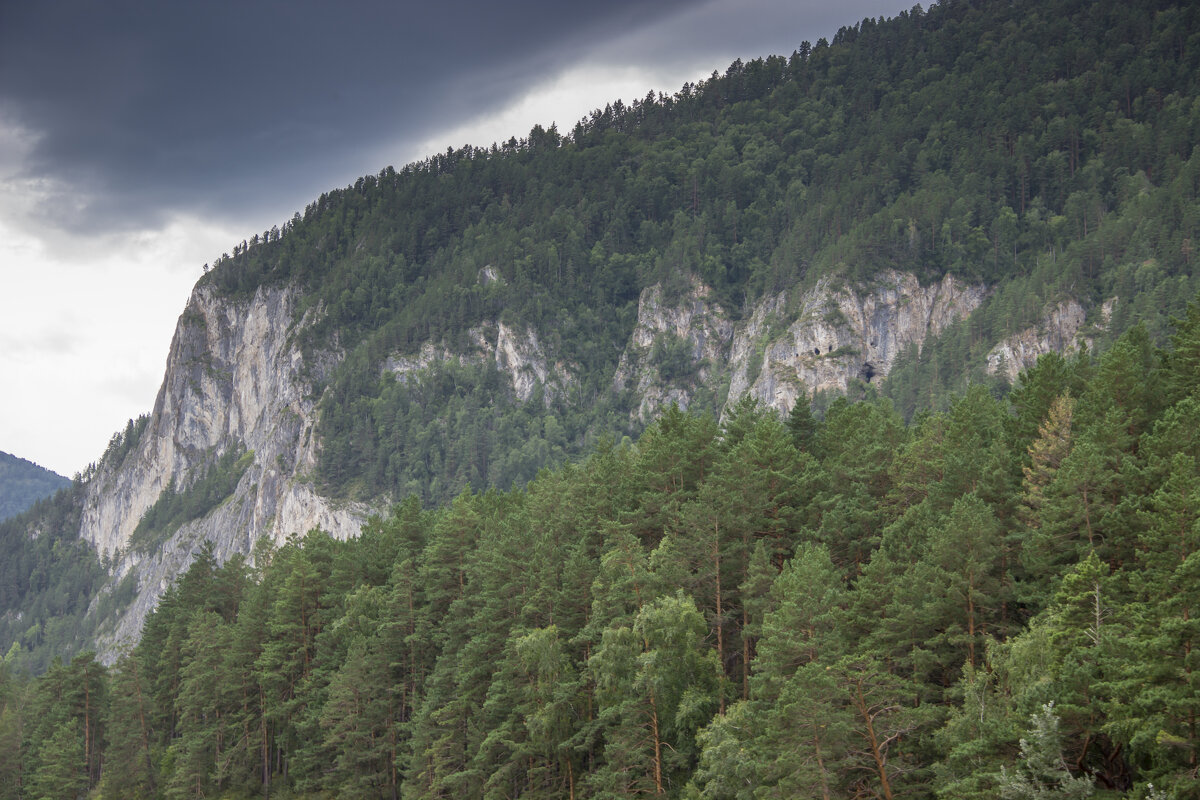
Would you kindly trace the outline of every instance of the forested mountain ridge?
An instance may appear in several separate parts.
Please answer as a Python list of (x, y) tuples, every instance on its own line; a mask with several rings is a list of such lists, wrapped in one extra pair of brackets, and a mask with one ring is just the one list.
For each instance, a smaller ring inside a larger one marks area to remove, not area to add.
[(0, 451), (0, 521), (23, 511), (40, 499), (68, 485), (70, 480), (26, 460)]
[[(75, 530), (104, 557), (111, 583), (92, 605), (91, 626), (102, 617), (105, 656), (130, 636), (175, 575), (210, 541), (217, 561), (316, 525), (343, 537), (355, 534), (370, 508), (411, 495), (432, 506), (463, 491), (520, 486), (544, 467), (589, 452), (605, 434), (634, 436), (670, 401), (719, 414), (744, 391), (785, 412), (803, 393), (822, 388), (890, 396), (906, 419), (922, 408), (943, 408), (970, 383), (1004, 390), (1007, 361), (1085, 340), (1102, 349), (1137, 320), (1157, 343), (1197, 287), (1190, 263), (1197, 228), (1198, 134), (1196, 11), (1190, 3), (951, 3), (846, 27), (831, 41), (731, 67), (698, 85), (597, 111), (567, 132), (543, 128), (491, 148), (462, 148), (328, 192), (283, 226), (241, 243), (204, 275), (181, 318), (162, 391), (150, 417), (130, 424), (82, 484)], [(53, 642), (43, 619), (10, 613), (4, 637), (45, 665)]]
[[(772, 308), (773, 328), (788, 328), (803, 291), (828, 277), (867, 289), (888, 270), (910, 273), (926, 285), (948, 276), (987, 290), (991, 298), (941, 345), (909, 353), (887, 389), (906, 413), (945, 403), (949, 391), (986, 379), (987, 354), (996, 344), (1041, 326), (1065, 302), (1117, 333), (1138, 318), (1161, 340), (1167, 320), (1196, 289), (1190, 264), (1196, 229), (1194, 148), (1197, 142), (1195, 22), (1191, 6), (1065, 2), (1048, 4), (949, 3), (884, 22), (869, 20), (792, 55), (738, 63), (700, 85), (599, 110), (567, 131), (539, 129), (491, 149), (462, 147), (320, 197), (282, 230), (257, 236), (216, 265), (207, 280), (236, 296), (261, 285), (300, 281), (308, 303), (324, 312), (308, 340), (319, 344), (334, 330), (347, 359), (330, 379), (318, 476), (326, 489), (349, 496), (417, 492), (428, 501), (531, 477), (545, 455), (516, 453), (516, 442), (555, 458), (577, 450), (600, 430), (617, 431), (642, 398), (609, 391), (612, 377), (630, 344), (645, 291), (661, 285), (669, 302), (699, 284), (715, 314), (737, 321)], [(501, 322), (540, 345), (546, 370), (560, 364), (559, 390), (530, 419), (474, 368), (446, 380), (390, 382), (381, 366), (434, 344), (445, 357), (470, 356), (475, 333)], [(666, 335), (649, 345), (673, 385), (707, 367), (703, 404), (720, 412), (730, 378), (697, 341)], [(435, 399), (452, 410), (440, 423), (412, 410)], [(543, 430), (549, 415), (563, 431), (558, 441)], [(769, 330), (752, 349), (767, 351), (775, 340)]]

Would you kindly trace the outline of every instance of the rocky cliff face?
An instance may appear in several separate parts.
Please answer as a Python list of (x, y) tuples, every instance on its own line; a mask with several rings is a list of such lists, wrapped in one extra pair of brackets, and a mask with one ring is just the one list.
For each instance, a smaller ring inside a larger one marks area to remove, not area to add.
[[(315, 383), (339, 358), (329, 353), (307, 362), (296, 340), (307, 320), (295, 320), (299, 295), (295, 288), (263, 288), (247, 301), (232, 301), (201, 285), (193, 292), (172, 340), (164, 381), (144, 433), (120, 463), (102, 462), (88, 484), (80, 534), (114, 562), (114, 584), (132, 574), (139, 587), (134, 603), (103, 629), (99, 650), (109, 658), (122, 643), (135, 639), (148, 612), (207, 540), (220, 562), (237, 553), (248, 554), (263, 535), (279, 543), (318, 527), (341, 539), (357, 535), (372, 509), (364, 505), (331, 500), (320, 495), (311, 481), (318, 455)], [(429, 342), (418, 353), (392, 356), (383, 366), (403, 378), (436, 362), (455, 358), (474, 363), (492, 361), (511, 378), (514, 394), (524, 402), (541, 386), (548, 398), (564, 393), (573, 375), (568, 365), (548, 359), (535, 332), (495, 322), (471, 330), (472, 350), (458, 355)], [(179, 528), (169, 539), (149, 548), (133, 546), (130, 539), (142, 518), (169, 485), (186, 490), (219, 456), (231, 449), (247, 452), (253, 459), (230, 496), (210, 513)]]
[[(747, 393), (786, 414), (801, 391), (846, 391), (853, 380), (872, 381), (887, 376), (898, 354), (911, 344), (920, 347), (929, 336), (936, 336), (949, 324), (970, 314), (987, 296), (982, 286), (966, 286), (949, 275), (938, 284), (922, 287), (914, 275), (896, 272), (880, 273), (871, 287), (855, 288), (824, 280), (805, 292), (772, 294), (758, 302), (742, 322), (731, 323), (729, 313), (711, 301), (711, 292), (698, 282), (673, 302), (664, 301), (661, 286), (647, 288), (640, 299), (637, 324), (616, 373), (615, 388), (632, 388), (639, 402), (634, 414), (647, 421), (659, 407), (675, 401), (685, 408), (701, 388), (734, 403)], [(654, 355), (666, 352), (671, 342), (682, 343), (691, 360), (695, 379), (682, 381), (664, 381)]]
[(536, 333), (532, 328), (514, 328), (502, 322), (490, 322), (471, 329), (468, 336), (470, 343), (468, 351), (457, 353), (439, 344), (425, 343), (417, 353), (395, 354), (385, 361), (384, 369), (393, 372), (401, 381), (439, 363), (455, 360), (464, 363), (480, 365), (491, 362), (508, 377), (514, 394), (522, 402), (527, 402), (540, 386), (546, 401), (564, 395), (568, 387), (575, 379), (575, 368), (561, 360), (549, 359)]
[(651, 419), (660, 408), (675, 403), (686, 410), (699, 386), (710, 384), (728, 360), (728, 347), (734, 328), (727, 312), (712, 302), (710, 289), (694, 278), (685, 292), (674, 298), (666, 298), (661, 284), (644, 289), (639, 299), (638, 317), (630, 341), (620, 358), (612, 384), (616, 391), (632, 390), (637, 401), (635, 416), (644, 421)]
[[(1041, 355), (1052, 352), (1066, 353), (1082, 345), (1091, 348), (1094, 340), (1085, 324), (1087, 314), (1082, 306), (1073, 298), (1060, 302), (1048, 310), (1038, 326), (1027, 329), (1001, 341), (988, 353), (986, 367), (988, 374), (1001, 374), (1013, 383), (1022, 371), (1034, 365)], [(1108, 326), (1116, 300), (1112, 297), (1101, 306), (1098, 326), (1102, 329)]]
[[(262, 535), (279, 542), (317, 527), (343, 538), (356, 535), (371, 508), (322, 498), (311, 481), (318, 454), (315, 384), (338, 362), (340, 354), (329, 352), (306, 359), (296, 339), (308, 320), (297, 320), (299, 293), (295, 288), (260, 289), (250, 300), (229, 300), (204, 286), (196, 288), (180, 321), (169, 354), (165, 379), (145, 431), (119, 463), (102, 462), (88, 484), (80, 534), (114, 562), (114, 582), (132, 575), (140, 587), (135, 603), (101, 631), (100, 651), (110, 657), (118, 645), (136, 637), (147, 614), (205, 541), (211, 541), (220, 561), (236, 553), (248, 554)], [(887, 375), (901, 350), (922, 344), (977, 308), (987, 295), (983, 286), (965, 285), (952, 277), (924, 287), (909, 273), (885, 272), (864, 288), (823, 280), (811, 288), (765, 296), (739, 319), (718, 303), (710, 289), (694, 278), (673, 295), (656, 285), (643, 290), (634, 329), (610, 380), (615, 392), (630, 392), (634, 417), (647, 422), (666, 404), (703, 405), (717, 409), (748, 394), (786, 414), (802, 391), (844, 391), (857, 381), (873, 382)], [(466, 352), (452, 352), (441, 344), (427, 343), (415, 353), (396, 354), (382, 365), (404, 381), (443, 360), (493, 364), (509, 378), (514, 396), (525, 402), (540, 390), (547, 399), (564, 396), (578, 376), (578, 367), (555, 356), (532, 328), (492, 321), (470, 330)], [(145, 513), (171, 484), (186, 489), (222, 454), (232, 449), (251, 462), (229, 497), (202, 518), (185, 524), (165, 541), (133, 548), (130, 538)], [(1076, 337), (1084, 316), (1077, 303), (1056, 307), (1044, 329), (1001, 343), (995, 352), (996, 369), (1026, 366), (1040, 352), (1065, 349)]]
[[(218, 296), (208, 287), (197, 287), (181, 317), (169, 353), (165, 377), (145, 432), (120, 464), (101, 463), (88, 486), (79, 535), (115, 561), (115, 578), (135, 575), (139, 586), (137, 599), (110, 628), (100, 646), (104, 651), (137, 636), (144, 618), (174, 578), (185, 569), (202, 543), (210, 540), (220, 561), (235, 553), (249, 553), (257, 539), (266, 535), (279, 542), (318, 526), (341, 538), (356, 535), (367, 512), (365, 507), (332, 503), (318, 494), (307, 479), (316, 464), (315, 404), (308, 374), (317, 376), (333, 357), (307, 364), (294, 338), (297, 292), (293, 289), (260, 289), (250, 301), (232, 301)], [(231, 448), (248, 451), (253, 459), (230, 497), (204, 518), (185, 524), (164, 543), (145, 552), (130, 547), (130, 539), (141, 518), (171, 482), (186, 489), (214, 459)]]
[(878, 275), (871, 287), (855, 288), (824, 280), (790, 300), (783, 294), (768, 298), (756, 307), (747, 324), (740, 328), (731, 347), (731, 400), (749, 394), (786, 414), (801, 390), (845, 392), (855, 379), (870, 383), (888, 375), (898, 354), (911, 345), (920, 348), (927, 339), (939, 335), (948, 325), (969, 315), (986, 297), (985, 287), (965, 285), (948, 274), (941, 282), (923, 287), (913, 274), (890, 271)]

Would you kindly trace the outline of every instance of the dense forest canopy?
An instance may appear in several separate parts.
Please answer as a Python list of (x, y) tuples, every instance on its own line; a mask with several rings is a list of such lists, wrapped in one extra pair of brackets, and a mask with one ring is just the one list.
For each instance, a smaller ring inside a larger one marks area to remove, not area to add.
[(1196, 797), (1197, 667), (1200, 538), (1200, 299), (1162, 351), (1136, 326), (1100, 358), (1045, 356), (1004, 401), (978, 387), (908, 425), (886, 398), (834, 402), (820, 421), (802, 403), (786, 421), (746, 400), (723, 422), (670, 409), (632, 445), (601, 444), (582, 464), (544, 472), (522, 490), (462, 494), (440, 510), (426, 510), (412, 497), (348, 542), (318, 532), (220, 564), (206, 549), (149, 619), (139, 646), (107, 670), (88, 652), (32, 681), (0, 664), (0, 798), (72, 796), (98, 786), (102, 797), (696, 797)]
[[(111, 560), (100, 558), (91, 544), (78, 537), (88, 484), (95, 476), (98, 467), (94, 463), (55, 494), (42, 498), (22, 514), (0, 521), (0, 650), (9, 651), (9, 665), (39, 673), (45, 670), (55, 656), (72, 655), (94, 644), (98, 620), (109, 621), (113, 611), (127, 606), (137, 592), (136, 581), (127, 578), (115, 584), (110, 581)], [(145, 431), (149, 418), (142, 415), (112, 436), (101, 461), (117, 466), (127, 458)]]

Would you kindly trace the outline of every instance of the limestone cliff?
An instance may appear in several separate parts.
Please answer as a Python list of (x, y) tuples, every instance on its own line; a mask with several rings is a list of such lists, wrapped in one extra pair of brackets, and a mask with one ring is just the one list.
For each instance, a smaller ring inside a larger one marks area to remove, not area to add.
[[(169, 354), (164, 382), (143, 433), (115, 464), (103, 460), (87, 483), (80, 535), (113, 561), (113, 585), (132, 576), (140, 588), (133, 605), (101, 627), (100, 651), (110, 657), (118, 645), (135, 638), (145, 617), (206, 540), (212, 542), (219, 560), (250, 551), (262, 535), (279, 542), (318, 526), (340, 538), (357, 535), (370, 507), (323, 498), (312, 483), (320, 447), (317, 435), (317, 387), (341, 359), (336, 350), (306, 352), (297, 339), (312, 318), (298, 317), (300, 294), (298, 288), (261, 288), (249, 299), (232, 300), (203, 285), (195, 290), (180, 320)], [(949, 277), (923, 287), (913, 274), (886, 271), (865, 287), (824, 279), (810, 287), (766, 296), (737, 315), (721, 305), (710, 288), (693, 278), (674, 290), (652, 285), (641, 292), (636, 323), (608, 383), (629, 401), (633, 417), (647, 423), (665, 404), (696, 405), (718, 410), (748, 394), (785, 413), (801, 391), (845, 391), (857, 381), (872, 382), (888, 374), (902, 349), (921, 346), (981, 305), (987, 290)], [(505, 374), (517, 399), (567, 397), (580, 368), (559, 358), (545, 342), (555, 340), (529, 326), (491, 320), (468, 331), (464, 353), (430, 341), (413, 352), (395, 354), (380, 366), (405, 380), (444, 360), (493, 365)], [(130, 543), (138, 523), (169, 486), (185, 490), (225, 453), (233, 451), (249, 464), (224, 502), (161, 540)], [(1055, 309), (1055, 335), (1019, 346), (1011, 341), (996, 364), (1018, 363), (1040, 348), (1061, 349), (1078, 332), (1083, 310), (1068, 304)]]
[(515, 396), (522, 402), (527, 402), (538, 388), (542, 389), (545, 402), (564, 395), (568, 387), (576, 378), (574, 366), (548, 357), (535, 330), (529, 327), (516, 328), (501, 322), (489, 322), (471, 329), (468, 333), (469, 347), (465, 352), (455, 352), (443, 345), (426, 342), (416, 353), (397, 353), (388, 358), (382, 367), (404, 380), (439, 363), (455, 360), (463, 363), (480, 365), (493, 361), (498, 370), (507, 376)]
[[(132, 575), (139, 588), (135, 601), (118, 619), (102, 621), (100, 651), (109, 658), (120, 644), (137, 638), (143, 620), (175, 578), (186, 569), (204, 542), (211, 542), (220, 562), (237, 553), (250, 554), (256, 541), (265, 535), (278, 543), (318, 527), (340, 538), (355, 536), (372, 509), (365, 505), (331, 500), (319, 494), (311, 479), (318, 461), (317, 398), (314, 387), (340, 357), (328, 352), (307, 359), (296, 338), (309, 319), (297, 319), (299, 292), (296, 288), (261, 288), (249, 300), (231, 300), (202, 285), (194, 291), (178, 324), (168, 357), (165, 378), (144, 432), (119, 463), (101, 462), (88, 483), (79, 534), (113, 562), (113, 584)], [(575, 376), (571, 365), (548, 358), (535, 330), (492, 321), (469, 331), (470, 351), (458, 354), (431, 342), (413, 354), (397, 354), (383, 364), (402, 379), (439, 361), (454, 359), (480, 364), (490, 360), (509, 377), (515, 397), (526, 402), (540, 386), (547, 399), (564, 394)], [(229, 449), (246, 452), (252, 460), (231, 495), (216, 508), (149, 547), (130, 540), (141, 519), (169, 486), (184, 490)]]
[(824, 278), (811, 289), (789, 298), (782, 294), (767, 298), (756, 306), (747, 323), (740, 327), (732, 342), (730, 399), (750, 393), (764, 404), (787, 413), (801, 390), (845, 392), (854, 379), (870, 382), (887, 376), (900, 352), (913, 345), (919, 348), (928, 338), (937, 336), (950, 324), (969, 315), (986, 297), (985, 287), (966, 285), (949, 275), (937, 283), (922, 287), (914, 274), (890, 271), (879, 274), (870, 287), (850, 287)]
[[(801, 391), (845, 391), (855, 379), (869, 382), (887, 375), (899, 353), (907, 346), (921, 344), (978, 307), (987, 294), (982, 286), (968, 286), (948, 275), (938, 283), (922, 287), (914, 275), (892, 271), (879, 274), (870, 287), (850, 287), (825, 278), (808, 290), (767, 296), (754, 305), (743, 320), (734, 324), (729, 313), (711, 300), (711, 291), (697, 282), (673, 302), (665, 302), (660, 285), (642, 291), (637, 323), (614, 378), (616, 388), (632, 389), (637, 403), (634, 414), (647, 421), (660, 406), (676, 401), (685, 408), (700, 389), (710, 391), (715, 399), (733, 403), (747, 393), (786, 414)], [(657, 363), (673, 341), (681, 344), (693, 367), (694, 379), (681, 381), (665, 380)]]
[[(145, 616), (205, 540), (212, 542), (220, 561), (235, 553), (249, 553), (255, 541), (264, 534), (279, 542), (318, 526), (341, 538), (357, 534), (367, 508), (334, 503), (320, 496), (307, 478), (316, 464), (317, 445), (314, 436), (316, 398), (310, 381), (332, 362), (331, 355), (306, 362), (294, 335), (298, 291), (288, 288), (261, 289), (248, 301), (224, 299), (204, 285), (194, 290), (172, 340), (164, 379), (144, 433), (120, 463), (101, 462), (87, 487), (79, 536), (93, 543), (99, 552), (115, 560), (115, 579), (135, 575), (139, 588), (137, 598), (118, 620), (108, 621), (101, 647), (104, 651), (137, 636)], [(253, 463), (246, 469), (231, 496), (206, 516), (183, 525), (166, 541), (146, 550), (130, 547), (130, 538), (142, 517), (170, 483), (185, 490), (215, 458), (232, 447), (252, 454)]]
[(635, 416), (644, 421), (651, 419), (660, 408), (677, 402), (682, 409), (688, 407), (698, 387), (709, 383), (724, 366), (728, 356), (728, 345), (733, 332), (733, 325), (724, 309), (711, 301), (711, 290), (694, 278), (685, 292), (674, 298), (666, 298), (661, 284), (649, 287), (641, 293), (636, 324), (629, 343), (620, 358), (613, 382), (615, 391), (632, 390), (636, 403)]
[[(987, 374), (1002, 374), (1011, 382), (1015, 381), (1020, 373), (1034, 364), (1041, 355), (1052, 352), (1065, 353), (1082, 345), (1091, 348), (1095, 340), (1085, 323), (1087, 314), (1079, 302), (1072, 298), (1060, 302), (1048, 310), (1038, 326), (1029, 328), (1002, 340), (987, 354)], [(1108, 326), (1116, 300), (1112, 297), (1102, 305), (1097, 326), (1102, 329)]]

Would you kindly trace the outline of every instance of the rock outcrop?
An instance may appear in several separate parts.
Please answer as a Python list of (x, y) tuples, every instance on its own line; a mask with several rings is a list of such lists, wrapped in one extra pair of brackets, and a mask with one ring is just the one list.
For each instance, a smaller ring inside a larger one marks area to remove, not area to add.
[(575, 378), (575, 368), (561, 360), (553, 360), (548, 357), (535, 331), (531, 327), (516, 328), (501, 322), (492, 322), (472, 328), (468, 333), (469, 347), (465, 352), (455, 352), (442, 345), (425, 343), (417, 353), (394, 354), (385, 361), (384, 368), (404, 380), (439, 363), (456, 360), (462, 363), (481, 365), (490, 361), (507, 377), (518, 400), (526, 403), (540, 386), (546, 402), (564, 395)]
[[(965, 285), (951, 276), (923, 288), (914, 275), (892, 271), (880, 274), (871, 287), (855, 288), (826, 279), (790, 298), (786, 292), (761, 299), (742, 322), (733, 323), (730, 314), (713, 301), (709, 289), (695, 280), (689, 290), (671, 302), (665, 302), (661, 286), (650, 287), (641, 294), (637, 323), (613, 379), (616, 390), (632, 389), (638, 402), (633, 414), (646, 422), (662, 406), (675, 401), (685, 408), (701, 390), (732, 403), (748, 394), (786, 414), (801, 391), (846, 391), (854, 380), (869, 382), (887, 376), (899, 352), (912, 345), (919, 347), (931, 336), (936, 336), (948, 325), (970, 314), (987, 296), (983, 287)], [(690, 358), (693, 378), (680, 381), (661, 374), (663, 354), (681, 350)]]
[(923, 287), (913, 274), (890, 271), (879, 274), (871, 287), (855, 288), (823, 279), (814, 287), (790, 300), (782, 294), (767, 298), (756, 306), (747, 323), (739, 329), (732, 343), (730, 400), (750, 394), (766, 405), (787, 413), (801, 390), (813, 393), (820, 391), (845, 392), (855, 379), (870, 383), (888, 375), (898, 355), (909, 346), (920, 347), (952, 323), (969, 315), (986, 297), (985, 287), (966, 285), (948, 274), (938, 283)]
[(712, 301), (710, 289), (694, 278), (686, 291), (674, 298), (665, 298), (663, 286), (656, 285), (643, 290), (639, 299), (638, 316), (629, 344), (621, 355), (613, 380), (613, 387), (618, 392), (632, 390), (638, 402), (634, 415), (644, 421), (651, 419), (660, 408), (675, 403), (686, 410), (699, 385), (707, 384), (725, 365), (734, 328), (727, 312)]
[[(311, 318), (298, 318), (299, 289), (262, 287), (251, 299), (231, 300), (205, 285), (196, 288), (179, 322), (154, 410), (138, 440), (98, 466), (87, 484), (80, 534), (113, 563), (113, 584), (132, 576), (140, 587), (133, 604), (103, 626), (99, 648), (110, 659), (119, 645), (136, 638), (147, 614), (207, 540), (221, 561), (236, 553), (250, 554), (260, 536), (279, 542), (319, 527), (340, 538), (356, 536), (371, 507), (323, 498), (312, 481), (318, 462), (316, 387), (340, 360), (339, 352), (301, 349), (298, 337)], [(871, 285), (855, 287), (826, 278), (807, 289), (765, 296), (739, 318), (718, 302), (712, 290), (694, 277), (680, 289), (646, 288), (639, 299), (637, 320), (610, 381), (615, 393), (629, 393), (633, 417), (648, 422), (664, 405), (674, 402), (685, 408), (700, 402), (716, 410), (748, 394), (786, 414), (802, 391), (845, 391), (857, 382), (873, 382), (887, 375), (902, 350), (918, 348), (981, 305), (986, 289), (950, 277), (923, 287), (914, 275), (892, 271), (879, 274)], [(470, 329), (464, 353), (430, 341), (413, 353), (392, 355), (381, 367), (405, 381), (447, 360), (494, 366), (506, 375), (517, 399), (564, 397), (579, 378), (579, 367), (557, 358), (534, 329), (496, 320)], [(184, 490), (231, 449), (246, 466), (232, 492), (215, 509), (175, 530), (165, 541), (130, 542), (138, 523), (170, 485)], [(1021, 369), (1042, 352), (1067, 349), (1078, 337), (1085, 314), (1076, 302), (1056, 306), (1042, 327), (1002, 342), (988, 359), (992, 370)], [(501, 280), (485, 270), (480, 280)]]
[[(987, 374), (1001, 374), (1011, 382), (1015, 382), (1021, 372), (1034, 365), (1041, 355), (1052, 352), (1063, 354), (1082, 346), (1092, 348), (1094, 343), (1093, 330), (1085, 326), (1087, 312), (1074, 298), (1059, 302), (1048, 310), (1038, 326), (1029, 328), (1002, 340), (987, 354)], [(1097, 327), (1101, 329), (1107, 328), (1116, 302), (1116, 298), (1110, 298), (1101, 307)]]
[[(110, 656), (114, 647), (137, 636), (145, 616), (205, 541), (211, 542), (219, 561), (235, 553), (249, 554), (256, 540), (265, 535), (277, 542), (317, 527), (343, 538), (356, 535), (369, 510), (365, 506), (335, 503), (320, 496), (310, 482), (318, 453), (315, 439), (316, 403), (311, 381), (337, 360), (329, 354), (306, 361), (294, 334), (305, 322), (295, 323), (298, 291), (288, 288), (260, 289), (250, 300), (236, 301), (218, 296), (210, 287), (196, 288), (179, 322), (170, 350), (164, 381), (144, 433), (119, 463), (101, 463), (87, 486), (79, 535), (115, 562), (115, 579), (134, 574), (140, 587), (135, 602), (110, 624), (100, 648)], [(208, 515), (181, 526), (168, 540), (150, 548), (131, 547), (130, 538), (142, 517), (170, 484), (185, 490), (222, 454), (231, 448), (251, 454), (252, 460), (229, 497)]]

